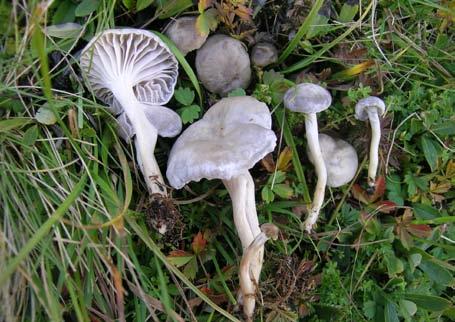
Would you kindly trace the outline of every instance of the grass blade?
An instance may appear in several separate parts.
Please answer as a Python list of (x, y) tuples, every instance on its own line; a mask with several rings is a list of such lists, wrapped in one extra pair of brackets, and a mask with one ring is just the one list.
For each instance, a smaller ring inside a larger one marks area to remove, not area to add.
[(300, 41), (308, 32), (313, 23), (318, 12), (322, 6), (324, 0), (317, 0), (303, 23), (300, 27), (294, 38), (290, 41), (288, 45), (279, 57), (278, 59), (278, 63), (282, 63), (294, 50), (296, 48)]
[(157, 258), (163, 262), (170, 271), (174, 274), (187, 286), (197, 295), (205, 302), (214, 309), (231, 321), (239, 322), (241, 321), (237, 319), (228, 312), (224, 310), (216, 304), (211, 300), (192, 283), (181, 271), (174, 266), (169, 263), (164, 255), (159, 248), (155, 243), (139, 224), (129, 216), (126, 217), (128, 223), (134, 231), (142, 240), (149, 249), (154, 253)]
[(79, 182), (68, 196), (57, 209), (47, 221), (38, 229), (34, 235), (19, 252), (17, 256), (10, 261), (6, 266), (6, 268), (0, 275), (0, 287), (5, 283), (10, 276), (14, 273), (16, 269), (20, 264), (40, 241), (47, 235), (54, 224), (58, 222), (58, 220), (62, 218), (66, 211), (81, 193), (86, 183), (87, 179), (87, 174), (84, 175)]

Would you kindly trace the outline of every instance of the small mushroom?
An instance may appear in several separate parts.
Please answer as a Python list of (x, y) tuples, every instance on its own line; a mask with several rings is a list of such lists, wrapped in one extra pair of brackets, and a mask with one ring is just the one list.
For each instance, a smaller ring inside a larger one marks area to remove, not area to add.
[(373, 96), (369, 96), (369, 97), (362, 99), (356, 104), (355, 109), (355, 115), (356, 119), (363, 121), (369, 120), (372, 132), (371, 139), (369, 155), (368, 180), (368, 184), (370, 188), (374, 189), (375, 184), (378, 165), (378, 153), (381, 134), (380, 120), (378, 116), (382, 116), (385, 111), (385, 104), (383, 100), (377, 97)]
[(135, 143), (138, 162), (148, 188), (152, 194), (166, 195), (163, 179), (158, 165), (154, 156), (154, 150), (158, 134), (166, 136), (176, 136), (181, 130), (181, 120), (175, 112), (161, 105), (166, 104), (172, 97), (178, 74), (178, 64), (174, 56), (163, 42), (151, 32), (137, 29), (112, 29), (104, 31), (93, 38), (83, 50), (80, 59), (81, 68), (85, 75), (88, 83), (96, 96), (110, 107), (114, 114), (120, 113), (119, 120), (122, 136), (127, 139), (135, 135)]
[(208, 34), (204, 34), (199, 32), (196, 26), (197, 17), (181, 17), (172, 21), (167, 28), (165, 34), (172, 40), (183, 55), (186, 55), (187, 53), (200, 48), (205, 42), (207, 40)]
[(271, 64), (275, 63), (278, 59), (278, 51), (274, 45), (270, 43), (266, 43), (262, 42), (264, 43), (259, 43), (254, 46), (252, 50), (251, 57), (252, 64), (258, 67), (264, 67)]
[(250, 59), (243, 43), (235, 39), (225, 35), (218, 34), (210, 37), (202, 47), (197, 50), (196, 59), (196, 68), (198, 76), (205, 88), (211, 92), (225, 96), (231, 91), (238, 88), (246, 89), (250, 83), (251, 77)]
[(254, 264), (254, 260), (259, 256), (262, 251), (267, 240), (271, 239), (275, 240), (278, 238), (279, 228), (269, 222), (261, 226), (261, 233), (257, 235), (251, 244), (245, 251), (240, 264), (239, 271), (240, 288), (243, 290), (242, 299), (245, 316), (247, 317), (247, 321), (252, 321), (251, 319), (253, 315), (255, 306), (255, 299), (257, 291), (257, 286), (259, 282), (251, 269)]
[[(343, 185), (351, 181), (354, 177), (358, 167), (358, 159), (357, 154), (353, 146), (341, 139), (335, 139), (328, 135), (319, 133), (319, 142), (321, 149), (322, 156), (324, 160), (327, 171), (327, 186), (335, 188)], [(309, 159), (314, 165), (314, 161), (311, 153), (308, 153)]]
[[(177, 189), (181, 188), (190, 181), (199, 181), (204, 178), (211, 179), (221, 179), (226, 187), (231, 197), (233, 208), (234, 222), (244, 250), (252, 243), (255, 237), (261, 233), (256, 211), (254, 182), (248, 170), (276, 147), (276, 135), (271, 129), (271, 115), (267, 106), (263, 103), (250, 96), (233, 97), (223, 98), (206, 112), (202, 119), (189, 126), (176, 141), (171, 150), (168, 162), (167, 175), (170, 184)], [(263, 250), (261, 246), (255, 258), (251, 259), (251, 269), (255, 281), (259, 281), (259, 277), (262, 265)], [(240, 289), (242, 294), (247, 294), (247, 290)]]
[(303, 113), (305, 114), (305, 121), (306, 135), (309, 151), (314, 161), (313, 163), (315, 167), (318, 179), (313, 199), (308, 216), (304, 223), (304, 227), (307, 232), (310, 232), (316, 222), (323, 203), (327, 178), (327, 172), (319, 143), (318, 134), (318, 129), (316, 113), (326, 110), (331, 104), (332, 99), (330, 93), (325, 89), (318, 85), (309, 83), (302, 83), (288, 90), (285, 94), (283, 100), (285, 107), (292, 111)]

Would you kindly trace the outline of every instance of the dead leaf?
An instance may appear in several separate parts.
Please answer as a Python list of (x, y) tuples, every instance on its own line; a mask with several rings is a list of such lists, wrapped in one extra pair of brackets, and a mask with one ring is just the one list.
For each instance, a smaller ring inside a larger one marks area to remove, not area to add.
[(192, 244), (192, 248), (193, 252), (197, 255), (204, 251), (207, 243), (207, 240), (206, 240), (201, 232), (197, 232), (199, 233), (194, 237)]

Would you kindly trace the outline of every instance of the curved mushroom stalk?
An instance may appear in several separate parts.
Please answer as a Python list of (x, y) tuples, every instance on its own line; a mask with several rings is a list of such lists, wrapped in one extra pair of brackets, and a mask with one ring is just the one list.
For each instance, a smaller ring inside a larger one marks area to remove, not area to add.
[(327, 178), (327, 173), (319, 142), (318, 133), (318, 129), (316, 113), (326, 110), (331, 104), (332, 99), (330, 93), (325, 89), (318, 85), (309, 83), (303, 83), (297, 85), (286, 92), (283, 98), (284, 105), (289, 110), (306, 114), (305, 120), (306, 134), (310, 154), (314, 161), (315, 170), (318, 177), (313, 199), (306, 221), (304, 223), (304, 229), (310, 233), (317, 220), (323, 203)]
[(113, 94), (122, 107), (132, 126), (135, 134), (135, 143), (137, 155), (137, 160), (140, 168), (144, 176), (146, 184), (151, 194), (160, 194), (164, 196), (167, 194), (164, 183), (164, 181), (154, 155), (154, 151), (157, 139), (158, 133), (157, 129), (148, 121), (145, 113), (141, 107), (141, 103), (137, 99), (132, 89), (132, 86), (121, 86), (120, 84), (119, 88), (116, 87), (111, 90)]
[[(253, 179), (248, 171), (247, 171), (231, 179), (223, 181), (231, 197), (233, 208), (233, 213), (234, 221), (242, 246), (244, 252), (254, 240), (261, 232), (257, 215), (255, 200), (255, 191)], [(256, 281), (259, 281), (259, 277), (262, 266), (263, 254), (263, 246), (258, 252), (256, 258), (250, 262), (252, 262), (252, 270)]]
[(325, 190), (327, 179), (327, 171), (320, 147), (318, 135), (318, 127), (316, 113), (310, 113), (306, 115), (305, 124), (308, 147), (313, 160), (317, 176), (318, 177), (313, 199), (308, 216), (304, 223), (304, 229), (310, 233), (317, 220), (324, 200)]
[(368, 110), (368, 114), (369, 120), (372, 132), (369, 155), (368, 178), (368, 183), (369, 187), (373, 188), (375, 187), (377, 171), (379, 162), (378, 153), (379, 147), (381, 134), (381, 130), (379, 117), (377, 111)]
[(252, 321), (252, 317), (255, 309), (255, 299), (258, 287), (259, 281), (255, 271), (255, 265), (258, 257), (262, 258), (263, 254), (264, 246), (267, 240), (271, 239), (276, 240), (278, 236), (279, 230), (274, 224), (265, 224), (261, 226), (261, 231), (245, 251), (240, 264), (239, 273), (240, 286), (243, 305), (243, 310), (247, 321)]

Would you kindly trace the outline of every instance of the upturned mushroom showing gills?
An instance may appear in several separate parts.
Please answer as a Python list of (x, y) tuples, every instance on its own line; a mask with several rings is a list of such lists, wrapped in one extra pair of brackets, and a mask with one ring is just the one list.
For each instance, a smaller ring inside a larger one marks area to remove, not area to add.
[(255, 259), (259, 256), (259, 253), (263, 251), (264, 244), (270, 239), (276, 240), (278, 237), (279, 229), (275, 225), (268, 223), (261, 225), (261, 233), (255, 237), (255, 238), (245, 251), (240, 264), (239, 275), (240, 286), (243, 291), (243, 303), (244, 311), (247, 321), (251, 321), (254, 312), (255, 304), (255, 298), (257, 291), (258, 282), (255, 278), (254, 273), (251, 269)]
[[(190, 181), (199, 181), (204, 178), (211, 179), (221, 179), (229, 192), (232, 202), (234, 221), (244, 252), (261, 232), (256, 211), (254, 182), (248, 170), (276, 147), (276, 135), (271, 129), (271, 115), (267, 106), (263, 103), (250, 96), (240, 96), (224, 98), (210, 108), (202, 119), (192, 124), (182, 133), (173, 146), (168, 160), (167, 177), (171, 185), (176, 188), (181, 188)], [(255, 258), (251, 259), (251, 271), (255, 281), (259, 281), (263, 255), (263, 246), (259, 246), (259, 250)], [(245, 294), (246, 290), (241, 289), (241, 295)]]
[[(327, 171), (327, 186), (335, 188), (344, 185), (352, 180), (356, 173), (358, 166), (358, 157), (354, 147), (345, 141), (340, 139), (335, 139), (328, 135), (319, 133), (319, 142), (321, 149), (322, 156), (324, 160)], [(309, 153), (309, 160), (314, 164), (313, 154)]]
[(382, 99), (374, 96), (369, 96), (369, 97), (362, 99), (356, 104), (355, 109), (355, 115), (356, 119), (363, 121), (369, 120), (372, 132), (371, 137), (369, 156), (368, 179), (368, 184), (371, 189), (374, 189), (375, 184), (378, 165), (378, 153), (379, 148), (381, 133), (380, 121), (379, 116), (382, 116), (385, 111), (385, 104)]
[(318, 134), (318, 127), (316, 113), (326, 110), (331, 104), (332, 99), (330, 93), (325, 89), (318, 85), (309, 83), (303, 83), (297, 85), (286, 92), (283, 99), (285, 107), (292, 111), (305, 114), (305, 121), (306, 135), (309, 151), (315, 167), (317, 176), (317, 183), (312, 202), (308, 214), (308, 216), (304, 223), (304, 227), (307, 232), (311, 232), (313, 227), (316, 222), (324, 200), (325, 189), (327, 178), (327, 171), (319, 143)]
[(110, 29), (102, 32), (93, 38), (83, 50), (80, 59), (81, 68), (90, 87), (99, 99), (110, 106), (114, 114), (121, 114), (118, 118), (121, 128), (121, 133), (124, 138), (128, 139), (135, 135), (135, 143), (138, 163), (150, 193), (155, 194), (166, 195), (166, 191), (159, 167), (154, 156), (154, 150), (158, 134), (165, 136), (176, 136), (181, 130), (181, 121), (179, 115), (164, 106), (172, 97), (178, 74), (178, 63), (174, 56), (163, 42), (151, 32), (137, 29)]
[(235, 39), (225, 35), (218, 34), (210, 37), (202, 47), (197, 50), (196, 61), (196, 68), (198, 77), (206, 89), (213, 93), (216, 93), (225, 96), (231, 91), (238, 88), (247, 88), (251, 79), (251, 75), (250, 58), (243, 43)]

